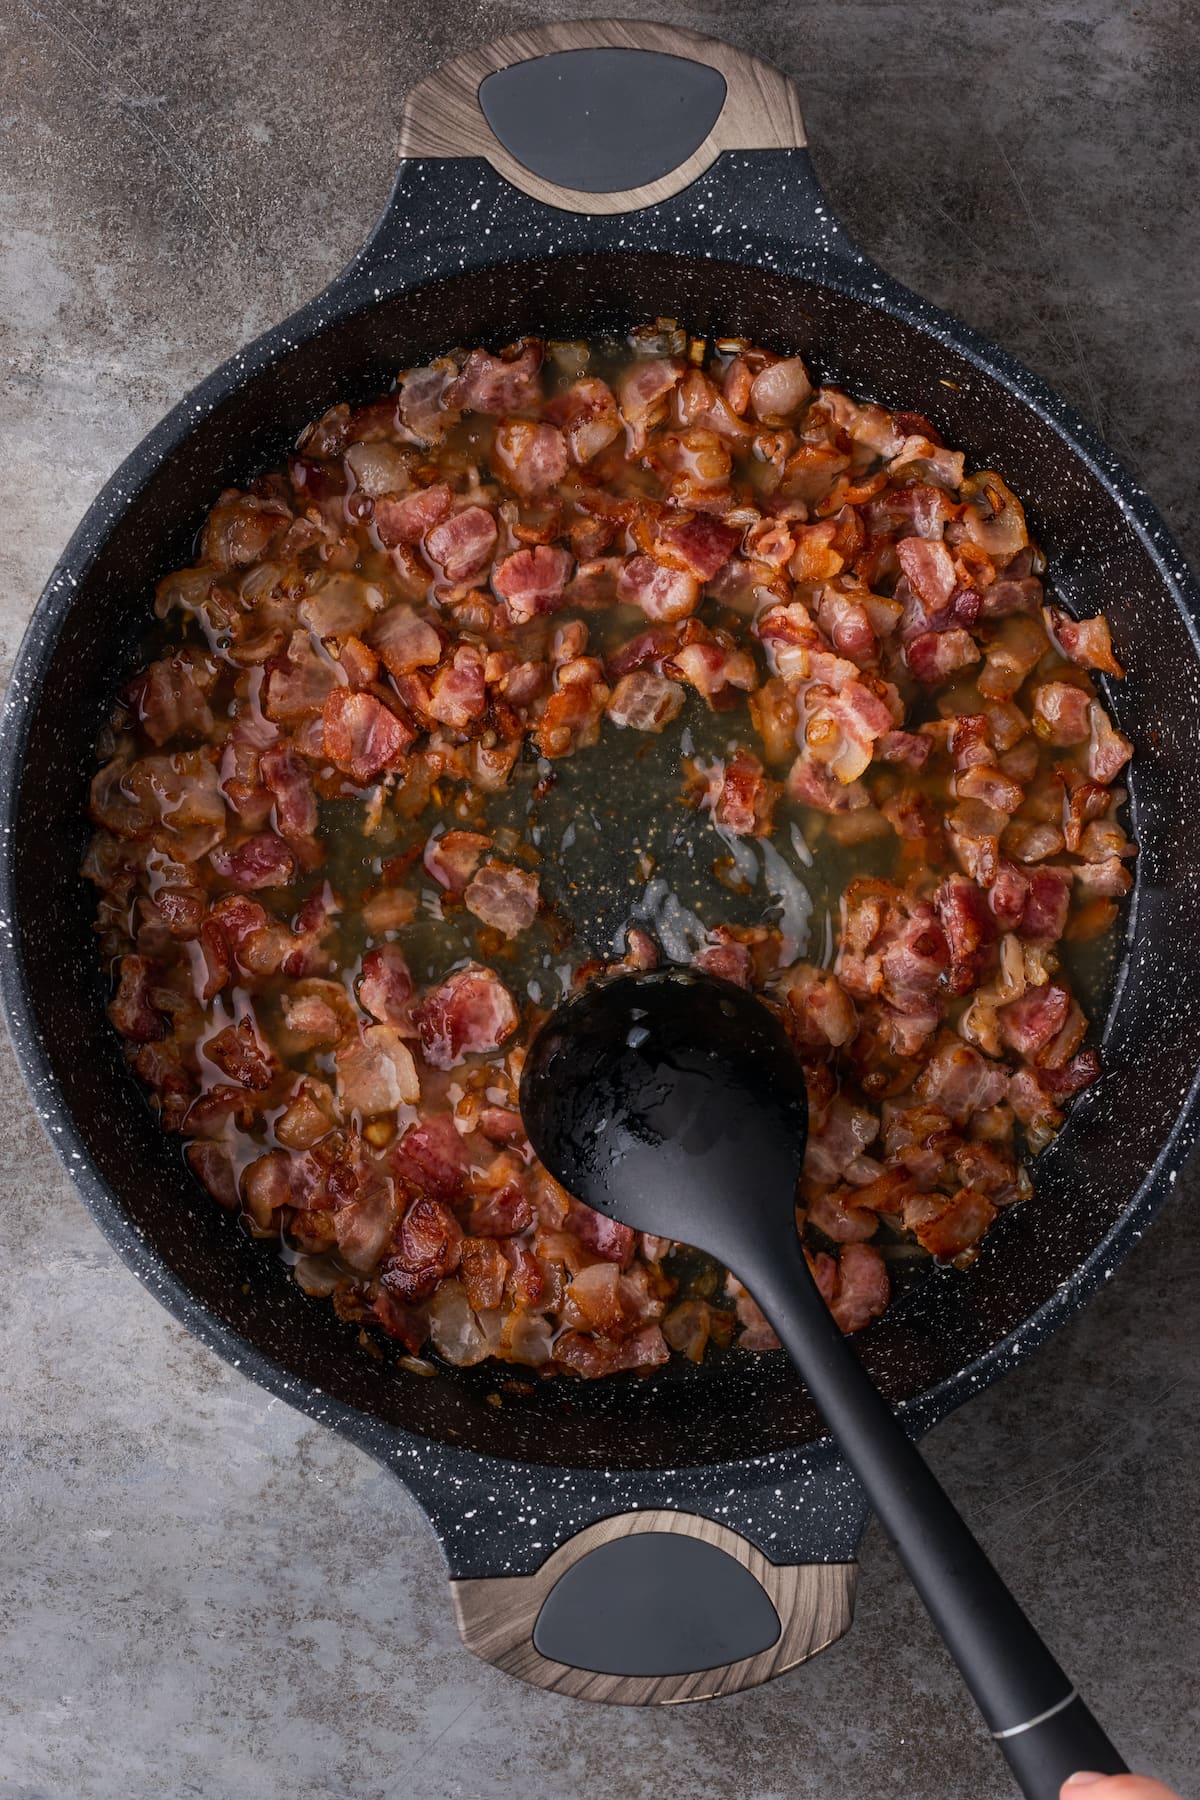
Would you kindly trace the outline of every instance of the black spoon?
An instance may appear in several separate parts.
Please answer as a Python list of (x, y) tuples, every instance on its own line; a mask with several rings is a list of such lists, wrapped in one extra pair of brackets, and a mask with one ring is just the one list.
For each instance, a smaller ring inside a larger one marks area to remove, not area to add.
[(1057, 1800), (1062, 1781), (1080, 1768), (1116, 1775), (1127, 1768), (1008, 1590), (840, 1333), (808, 1270), (795, 1226), (794, 1201), (808, 1133), (804, 1071), (778, 1018), (753, 995), (719, 979), (677, 969), (619, 976), (593, 985), (554, 1012), (530, 1047), (521, 1084), (521, 1109), (533, 1149), (554, 1176), (576, 1197), (632, 1227), (707, 1250), (733, 1271), (751, 1292), (795, 1362), (940, 1632), (1026, 1797)]

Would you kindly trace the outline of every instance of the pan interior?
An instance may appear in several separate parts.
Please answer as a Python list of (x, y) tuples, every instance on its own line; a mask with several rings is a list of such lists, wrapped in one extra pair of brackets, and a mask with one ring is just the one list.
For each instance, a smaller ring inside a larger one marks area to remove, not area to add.
[(807, 280), (686, 257), (629, 253), (551, 259), (462, 274), (344, 317), (228, 393), (162, 458), (152, 457), (113, 523), (95, 519), (95, 550), (41, 651), (9, 848), (12, 910), (37, 1039), (98, 1178), (92, 1190), (101, 1220), (124, 1221), (194, 1302), (290, 1375), (384, 1423), (480, 1451), (534, 1462), (635, 1468), (691, 1465), (803, 1445), (821, 1430), (801, 1386), (781, 1357), (729, 1356), (712, 1366), (671, 1365), (647, 1380), (549, 1381), (522, 1395), (505, 1390), (506, 1370), (490, 1366), (421, 1378), (368, 1354), (327, 1304), (306, 1300), (270, 1247), (253, 1244), (186, 1174), (177, 1143), (160, 1134), (107, 1024), (91, 929), (92, 895), (76, 874), (88, 835), (83, 808), (96, 734), (115, 690), (133, 669), (157, 576), (189, 559), (195, 533), (220, 489), (277, 463), (304, 423), (337, 400), (363, 398), (386, 387), (397, 370), (458, 344), (503, 344), (526, 330), (585, 337), (665, 314), (699, 333), (745, 333), (781, 351), (804, 353), (818, 376), (885, 404), (924, 412), (975, 467), (996, 467), (1027, 502), (1032, 531), (1049, 555), (1049, 579), (1073, 611), (1106, 610), (1129, 678), (1108, 696), (1116, 721), (1139, 745), (1132, 783), (1141, 854), (1127, 956), (1104, 1025), (1108, 1072), (1035, 1167), (1036, 1196), (1001, 1220), (969, 1271), (939, 1273), (917, 1286), (860, 1338), (863, 1359), (890, 1396), (910, 1399), (966, 1369), (1057, 1292), (1116, 1225), (1166, 1143), (1200, 1057), (1200, 959), (1179, 954), (1192, 937), (1199, 851), (1181, 796), (1194, 780), (1196, 657), (1186, 618), (1119, 502), (1048, 421), (951, 344), (868, 303)]

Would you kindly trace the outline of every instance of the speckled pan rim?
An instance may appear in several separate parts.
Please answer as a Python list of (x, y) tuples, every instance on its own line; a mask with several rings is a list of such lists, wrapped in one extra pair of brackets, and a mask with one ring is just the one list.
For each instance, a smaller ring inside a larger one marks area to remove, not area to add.
[[(78, 586), (117, 521), (164, 459), (182, 444), (206, 414), (271, 362), (336, 322), (462, 269), (520, 263), (501, 243), (456, 265), (431, 271), (427, 260), (418, 279), (394, 252), (380, 248), (386, 233), (378, 227), (362, 253), (321, 294), (237, 353), (191, 390), (127, 456), (86, 512), (44, 588), (19, 649), (0, 724), (0, 997), (20, 1069), (42, 1125), (91, 1214), (123, 1260), (177, 1320), (226, 1361), (305, 1414), (333, 1427), (403, 1475), (410, 1460), (436, 1457), (444, 1467), (477, 1472), (559, 1467), (568, 1476), (573, 1465), (532, 1464), (466, 1450), (385, 1423), (298, 1379), (210, 1312), (153, 1250), (91, 1161), (54, 1075), (26, 988), (22, 953), (13, 928), (13, 819), (29, 724), (40, 694), (42, 676)], [(819, 245), (805, 246), (772, 238), (744, 240), (730, 260), (816, 283), (879, 310), (944, 343), (1005, 387), (1052, 429), (1116, 501), (1151, 560), (1200, 657), (1200, 591), (1157, 510), (1091, 426), (1035, 375), (977, 333), (896, 282), (851, 244), (825, 208)], [(1027, 1356), (1109, 1279), (1170, 1189), (1200, 1127), (1200, 1076), (1198, 1070), (1158, 1157), (1109, 1233), (1041, 1306), (974, 1362), (899, 1406), (911, 1431), (923, 1430)], [(837, 1460), (827, 1436), (789, 1451), (687, 1467), (688, 1477), (775, 1476)], [(673, 1470), (614, 1470), (632, 1486), (645, 1488)], [(668, 241), (663, 254), (696, 255)], [(547, 261), (544, 245), (528, 260)]]

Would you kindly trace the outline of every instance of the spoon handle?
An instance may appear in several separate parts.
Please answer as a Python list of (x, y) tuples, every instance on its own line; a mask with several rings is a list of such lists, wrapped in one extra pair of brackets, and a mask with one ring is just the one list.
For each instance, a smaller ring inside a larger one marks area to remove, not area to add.
[(811, 1275), (796, 1238), (786, 1252), (744, 1279), (801, 1373), (964, 1678), (1028, 1800), (1057, 1800), (1062, 1782), (1080, 1768), (1113, 1775), (1126, 1772), (1126, 1766), (1017, 1603), (837, 1327)]

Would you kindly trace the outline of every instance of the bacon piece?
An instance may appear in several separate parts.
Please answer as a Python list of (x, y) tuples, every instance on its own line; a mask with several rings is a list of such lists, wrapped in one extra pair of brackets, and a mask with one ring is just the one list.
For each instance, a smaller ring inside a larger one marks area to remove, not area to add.
[(905, 1204), (903, 1216), (905, 1228), (913, 1233), (922, 1246), (937, 1258), (949, 1260), (973, 1248), (996, 1217), (996, 1208), (984, 1193), (964, 1186), (952, 1197), (936, 1194), (914, 1194)]
[(1003, 1067), (986, 1059), (970, 1046), (955, 1038), (947, 1037), (941, 1042), (914, 1085), (914, 1092), (917, 1098), (941, 1110), (956, 1124), (964, 1125), (972, 1113), (993, 1106), (1005, 1094), (1008, 1077)]
[(439, 1283), (456, 1270), (460, 1261), (464, 1234), (453, 1214), (436, 1198), (423, 1193), (411, 1202), (394, 1236), (391, 1251), (381, 1270), (380, 1280), (386, 1292), (409, 1306), (428, 1297)]
[(603, 379), (588, 377), (575, 382), (547, 407), (547, 415), (562, 431), (571, 460), (579, 466), (585, 465), (604, 450), (620, 433), (621, 421), (614, 395)]
[(1065, 1026), (1071, 1005), (1071, 997), (1066, 987), (1050, 982), (1026, 990), (1024, 994), (996, 1010), (996, 1019), (1003, 1040), (1022, 1057), (1035, 1058)]
[(617, 682), (606, 709), (608, 717), (619, 727), (658, 733), (679, 714), (684, 702), (684, 692), (681, 686), (651, 669), (639, 669), (622, 676)]
[(681, 380), (685, 371), (685, 364), (678, 358), (639, 360), (626, 372), (619, 383), (617, 397), (621, 417), (628, 429), (631, 451), (639, 454), (644, 449), (648, 430), (653, 422), (665, 412), (665, 401)]
[(481, 856), (492, 844), (492, 838), (484, 834), (453, 829), (438, 836), (431, 836), (426, 843), (423, 855), (424, 867), (439, 885), (453, 893), (462, 893), (475, 869)]
[(365, 1273), (373, 1270), (383, 1253), (391, 1244), (400, 1216), (402, 1202), (393, 1182), (373, 1163), (359, 1171), (359, 1180), (351, 1199), (337, 1207), (332, 1218), (336, 1244), (341, 1257), (351, 1268)]
[(890, 1297), (890, 1284), (886, 1266), (878, 1250), (866, 1243), (848, 1243), (841, 1248), (836, 1268), (836, 1280), (831, 1297), (827, 1297), (831, 1312), (840, 1329), (847, 1334), (860, 1330), (886, 1310)]
[(855, 1037), (858, 1026), (857, 1013), (853, 1003), (833, 975), (806, 964), (799, 964), (785, 972), (779, 977), (780, 991), (788, 1006), (792, 1035), (805, 1047), (844, 1046)]
[(529, 411), (536, 407), (541, 399), (540, 371), (545, 347), (540, 339), (529, 336), (497, 357), (478, 347), (471, 351), (461, 372), (446, 391), (445, 402), (453, 408), (491, 414)]
[(350, 775), (357, 784), (365, 785), (386, 768), (397, 766), (415, 738), (414, 732), (374, 696), (345, 689), (336, 689), (327, 699), (323, 713), (323, 749), (330, 762)]
[(412, 1311), (387, 1290), (381, 1288), (371, 1303), (371, 1313), (374, 1320), (388, 1336), (401, 1343), (412, 1356), (419, 1355), (428, 1335), (428, 1326), (424, 1314)]
[(279, 748), (266, 751), (259, 760), (262, 780), (274, 799), (275, 820), (278, 833), (286, 839), (311, 839), (317, 830), (317, 802), (307, 767), (301, 758), (290, 748)]
[(470, 1157), (450, 1112), (427, 1113), (408, 1127), (390, 1153), (390, 1161), (395, 1174), (404, 1181), (444, 1202), (457, 1202), (464, 1193), (470, 1171)]
[(868, 807), (871, 801), (859, 781), (842, 784), (824, 764), (819, 763), (807, 754), (802, 754), (793, 763), (787, 777), (786, 786), (790, 798), (802, 804), (830, 814), (845, 813)]
[[(657, 523), (648, 549), (656, 561), (674, 570), (681, 570), (702, 583), (711, 580), (725, 564), (741, 540), (741, 528), (724, 524), (705, 513), (665, 517)], [(651, 616), (670, 617), (662, 612)]]
[(1110, 783), (1133, 755), (1133, 745), (1127, 737), (1113, 727), (1104, 708), (1097, 700), (1090, 707), (1089, 721), (1090, 729), (1087, 761), (1089, 777), (1095, 782)]
[(185, 1157), (192, 1171), (214, 1199), (227, 1208), (236, 1209), (240, 1203), (236, 1174), (228, 1151), (214, 1142), (196, 1141), (185, 1146)]
[[(472, 1232), (493, 1237), (512, 1237), (527, 1231), (533, 1222), (533, 1212), (527, 1196), (517, 1183), (510, 1181), (493, 1191), (485, 1192), (472, 1200), (467, 1219), (468, 1227)], [(537, 1272), (538, 1291), (529, 1295), (531, 1302), (541, 1298), (541, 1275)], [(526, 1290), (530, 1286), (529, 1275), (522, 1271)]]
[(1106, 672), (1119, 679), (1124, 678), (1124, 671), (1113, 651), (1108, 621), (1102, 613), (1084, 621), (1073, 619), (1060, 608), (1050, 605), (1042, 608), (1042, 615), (1049, 635), (1066, 657), (1080, 667)]
[(329, 658), (316, 650), (308, 631), (297, 631), (291, 636), (285, 656), (269, 659), (265, 666), (262, 707), (267, 718), (285, 724), (293, 724), (321, 712), (328, 697), (340, 684), (336, 666)]
[(879, 1224), (877, 1213), (856, 1203), (858, 1190), (847, 1185), (833, 1190), (816, 1192), (806, 1201), (807, 1223), (832, 1241), (841, 1244), (867, 1241), (876, 1234)]
[(1087, 1048), (1059, 1067), (1039, 1067), (1036, 1074), (1038, 1085), (1054, 1101), (1060, 1103), (1069, 1099), (1099, 1079), (1102, 1069), (1098, 1051)]
[(273, 539), (292, 518), (291, 510), (279, 499), (267, 499), (233, 489), (226, 489), (208, 516), (201, 537), (201, 560), (219, 571), (226, 572), (258, 562), (264, 558)]
[(813, 391), (807, 370), (801, 358), (793, 357), (770, 363), (754, 377), (750, 390), (750, 407), (761, 422), (768, 425), (785, 425), (808, 403)]
[(539, 614), (554, 613), (561, 605), (572, 567), (571, 555), (562, 548), (539, 545), (519, 550), (496, 565), (492, 579), (493, 590), (504, 601), (509, 617), (517, 624), (526, 623)]
[(356, 1110), (365, 1117), (392, 1112), (401, 1104), (415, 1105), (420, 1099), (420, 1085), (412, 1055), (398, 1032), (390, 1025), (380, 1023), (364, 1027), (358, 1037), (342, 1044), (334, 1057), (339, 1101), (343, 1108)]
[(562, 433), (551, 423), (506, 418), (497, 426), (493, 448), (493, 461), (498, 474), (523, 497), (529, 498), (544, 494), (566, 475), (568, 466), (567, 449)]
[(1020, 937), (1032, 943), (1054, 943), (1061, 937), (1066, 925), (1071, 895), (1071, 875), (1055, 867), (1028, 871), (1029, 893), (1018, 929)]
[(723, 933), (720, 927), (713, 935), (716, 940), (699, 950), (691, 962), (694, 968), (744, 988), (750, 987), (753, 971), (753, 958), (749, 946)]
[(446, 581), (455, 584), (471, 582), (481, 575), (491, 562), (497, 539), (497, 524), (492, 513), (477, 505), (470, 505), (439, 522), (424, 536), (424, 547), (431, 560), (439, 566)]
[(1082, 896), (1109, 898), (1121, 898), (1131, 890), (1133, 883), (1132, 872), (1126, 868), (1118, 857), (1113, 856), (1076, 865), (1074, 872), (1075, 886)]
[(162, 975), (156, 963), (137, 955), (125, 955), (120, 961), (117, 991), (107, 1009), (110, 1020), (121, 1035), (133, 1041), (145, 1043), (165, 1037), (167, 1027), (166, 1020), (152, 1003), (151, 992)]
[(848, 1167), (875, 1139), (879, 1130), (879, 1119), (867, 1109), (855, 1105), (837, 1095), (824, 1111), (811, 1121), (803, 1166), (805, 1178), (820, 1186), (831, 1186), (841, 1179)]
[(1012, 863), (1002, 859), (997, 866), (996, 877), (987, 893), (988, 904), (1001, 931), (1013, 931), (1022, 923), (1030, 890), (1030, 879)]
[(904, 655), (910, 669), (917, 679), (927, 686), (936, 685), (979, 660), (981, 654), (978, 646), (966, 630), (954, 628), (940, 632), (925, 632), (912, 639), (905, 647)]
[(409, 1005), (413, 992), (413, 979), (403, 952), (398, 945), (389, 943), (370, 950), (363, 958), (361, 976), (356, 990), (360, 1006), (379, 1022), (399, 1027), (407, 1026), (410, 1015)]
[(999, 578), (982, 589), (980, 615), (985, 618), (1007, 617), (1017, 613), (1037, 614), (1043, 598), (1043, 587), (1039, 578), (1023, 577), (1019, 579)]
[(540, 897), (538, 880), (532, 873), (501, 861), (488, 861), (474, 876), (464, 891), (464, 903), (468, 911), (485, 923), (510, 938), (529, 928), (536, 916)]
[(1068, 746), (1086, 741), (1089, 737), (1091, 696), (1083, 689), (1062, 681), (1050, 681), (1034, 688), (1032, 698), (1032, 721), (1034, 731), (1045, 741), (1055, 745)]
[(381, 544), (388, 549), (402, 543), (417, 544), (449, 513), (454, 500), (453, 490), (445, 483), (436, 483), (426, 487), (416, 489), (400, 498), (384, 497), (376, 501), (373, 514), (373, 523)]
[(441, 665), (433, 679), (427, 710), (431, 717), (457, 731), (464, 731), (487, 711), (487, 698), (482, 655), (473, 645), (464, 644), (454, 651), (450, 663)]
[(390, 674), (397, 678), (407, 675), (417, 668), (437, 665), (442, 655), (442, 642), (432, 624), (418, 615), (412, 607), (405, 605), (392, 605), (378, 616), (369, 632), (370, 641)]
[(215, 679), (215, 667), (207, 663), (200, 652), (185, 649), (170, 657), (155, 661), (129, 685), (125, 697), (151, 741), (160, 746), (181, 734), (207, 737), (213, 729), (213, 716), (207, 700)]
[(759, 759), (740, 747), (728, 762), (717, 767), (709, 778), (709, 785), (703, 804), (711, 810), (717, 823), (737, 835), (770, 836), (774, 809), (779, 793), (778, 784), (767, 779)]
[(996, 927), (986, 894), (973, 882), (961, 875), (951, 875), (945, 879), (934, 894), (933, 904), (949, 944), (951, 965), (948, 983), (951, 992), (957, 995), (968, 993), (977, 985), (988, 963), (993, 959)]
[(922, 768), (927, 761), (932, 748), (931, 740), (927, 737), (894, 728), (886, 732), (877, 740), (875, 751), (876, 759), (884, 762), (905, 764), (914, 768)]
[(295, 859), (292, 851), (282, 838), (271, 832), (262, 832), (230, 845), (222, 845), (210, 853), (209, 861), (220, 876), (236, 888), (246, 891), (285, 886), (292, 880), (295, 872)]
[(414, 1013), (424, 1057), (436, 1069), (449, 1070), (468, 1056), (488, 1052), (499, 1047), (515, 1030), (520, 1018), (511, 995), (492, 970), (471, 962), (426, 994)]
[(400, 390), (397, 403), (398, 416), (402, 425), (417, 442), (428, 445), (441, 441), (453, 420), (455, 403), (448, 400), (447, 387), (455, 372), (454, 365), (446, 358), (438, 358), (430, 365), (407, 370), (400, 377)]
[(271, 1086), (279, 1065), (271, 1050), (260, 1040), (252, 1016), (242, 1017), (237, 1025), (226, 1026), (203, 1044), (203, 1054), (231, 1080), (244, 1087), (263, 1090)]
[(682, 645), (664, 666), (664, 672), (676, 676), (692, 687), (710, 702), (728, 686), (748, 693), (757, 686), (758, 674), (751, 652), (734, 649), (717, 637), (710, 641), (698, 638)]
[(563, 664), (558, 671), (556, 689), (548, 698), (534, 733), (535, 742), (541, 755), (553, 759), (567, 754), (577, 748), (589, 746), (598, 740), (601, 720), (612, 693), (603, 679), (602, 666), (596, 658), (578, 656)]
[(667, 622), (683, 619), (694, 611), (700, 599), (700, 587), (695, 577), (687, 572), (667, 567), (645, 554), (639, 554), (624, 560), (617, 583), (617, 599), (623, 603), (640, 607), (650, 619)]
[(565, 1332), (554, 1342), (553, 1357), (558, 1364), (576, 1374), (589, 1379), (619, 1372), (656, 1367), (669, 1360), (670, 1352), (659, 1325), (651, 1323), (620, 1342), (594, 1338), (578, 1332)]
[(905, 577), (931, 620), (947, 608), (958, 584), (958, 579), (950, 552), (942, 542), (919, 537), (910, 537), (901, 540), (896, 547), (896, 554)]

